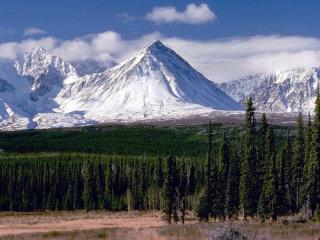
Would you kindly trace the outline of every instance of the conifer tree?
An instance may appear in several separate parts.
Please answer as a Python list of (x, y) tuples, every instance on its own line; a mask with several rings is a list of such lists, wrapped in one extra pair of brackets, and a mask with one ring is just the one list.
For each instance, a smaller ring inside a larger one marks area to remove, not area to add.
[(312, 139), (310, 151), (310, 159), (308, 163), (308, 174), (306, 186), (306, 195), (307, 203), (311, 210), (313, 216), (316, 210), (320, 203), (320, 98), (319, 85), (317, 91), (317, 95), (315, 105), (315, 114), (313, 123), (312, 128)]
[(220, 148), (219, 157), (219, 167), (218, 186), (219, 208), (219, 216), (223, 219), (225, 219), (225, 212), (226, 194), (227, 184), (229, 171), (230, 159), (231, 158), (230, 154), (229, 145), (228, 145), (225, 132), (223, 134), (222, 143)]
[(186, 210), (187, 206), (186, 199), (187, 195), (188, 183), (187, 170), (184, 162), (183, 160), (180, 173), (179, 190), (179, 206), (180, 216), (182, 224), (184, 224), (185, 220)]
[(76, 209), (83, 209), (83, 183), (81, 175), (81, 171), (80, 170), (78, 166), (75, 172), (74, 183), (74, 199), (73, 208)]
[[(54, 209), (55, 211), (55, 200), (54, 196), (53, 191), (50, 191), (48, 196), (46, 208), (53, 211)], [(25, 209), (25, 205), (23, 208)]]
[(193, 194), (195, 193), (196, 189), (196, 183), (195, 168), (194, 163), (192, 162), (189, 175), (188, 194), (192, 195)]
[[(312, 139), (312, 125), (310, 112), (309, 111), (308, 118), (308, 122), (305, 129), (304, 134), (304, 148), (305, 146), (304, 155), (304, 159), (305, 166), (309, 165), (307, 164), (310, 159), (310, 150)], [(307, 170), (306, 166), (305, 168), (305, 172)], [(306, 172), (303, 173), (307, 174)]]
[(170, 223), (174, 220), (176, 219), (177, 213), (177, 194), (176, 190), (177, 184), (177, 171), (176, 167), (175, 158), (171, 156), (167, 160), (167, 171), (164, 184), (164, 188), (163, 192), (164, 198), (164, 211), (166, 218), (167, 222)]
[[(104, 197), (104, 208), (108, 210), (110, 210), (112, 209), (113, 191), (114, 182), (113, 175), (113, 167), (111, 162), (109, 162), (108, 165), (108, 167), (106, 171), (106, 185)], [(132, 195), (133, 190), (133, 186), (130, 186), (130, 192)], [(133, 176), (132, 177), (133, 179)]]
[(226, 188), (225, 203), (225, 216), (229, 219), (230, 219), (238, 214), (239, 206), (239, 193), (240, 171), (240, 163), (238, 154), (235, 151), (230, 161), (228, 172), (228, 177), (226, 182), (227, 184)]
[(268, 169), (267, 168), (267, 173), (263, 180), (262, 190), (259, 198), (258, 211), (259, 216), (263, 221), (267, 217), (271, 217), (272, 221), (276, 220), (279, 213), (279, 186), (278, 173), (276, 165), (275, 154), (275, 147), (273, 129), (269, 126), (266, 138), (266, 157)]
[(219, 174), (222, 186), (224, 183), (225, 185), (228, 175), (228, 173), (230, 161), (231, 156), (230, 155), (230, 151), (226, 136), (226, 134), (224, 131), (222, 141), (220, 148), (219, 157), (219, 167), (218, 165), (219, 170)]
[(269, 126), (266, 114), (264, 113), (263, 113), (261, 121), (260, 133), (261, 141), (260, 152), (258, 164), (257, 169), (258, 178), (259, 182), (259, 188), (261, 188), (263, 183), (263, 177), (265, 176), (267, 169), (268, 166), (266, 164), (266, 150), (267, 152), (266, 145), (266, 139)]
[(213, 161), (212, 154), (212, 124), (210, 120), (209, 124), (208, 133), (208, 139), (207, 162), (207, 181), (209, 181), (211, 175), (212, 161)]
[(310, 112), (309, 111), (308, 117), (308, 121), (307, 125), (305, 129), (304, 136), (304, 146), (305, 148), (304, 153), (305, 151), (304, 160), (303, 179), (303, 181), (302, 186), (303, 184), (302, 191), (302, 198), (303, 196), (302, 202), (305, 203), (306, 199), (306, 189), (308, 181), (308, 169), (310, 165), (310, 153), (312, 141), (312, 125)]
[[(210, 213), (210, 216), (214, 218), (214, 219), (218, 218), (222, 218), (224, 217), (224, 213), (223, 209), (219, 208), (221, 207), (221, 200), (219, 184), (219, 173), (218, 164), (216, 160), (213, 161), (212, 171), (210, 179), (208, 188), (209, 190), (209, 200), (208, 204)], [(222, 206), (224, 203), (223, 201)]]
[(74, 210), (74, 187), (73, 183), (70, 183), (69, 187), (66, 194), (64, 202), (64, 206), (63, 209), (66, 210)]
[[(209, 218), (212, 213), (213, 204), (213, 200), (212, 198), (215, 194), (214, 192), (216, 187), (214, 179), (219, 175), (213, 174), (213, 165), (215, 165), (213, 161), (212, 154), (212, 125), (210, 120), (208, 131), (208, 143), (207, 162), (206, 183), (204, 192), (200, 199), (199, 204), (196, 210), (197, 215), (200, 220), (203, 221), (208, 221)], [(217, 170), (217, 169), (216, 167), (215, 170)], [(219, 173), (216, 171), (217, 174)]]
[(279, 180), (279, 213), (283, 215), (287, 213), (291, 209), (290, 200), (290, 189), (291, 184), (290, 169), (291, 161), (292, 157), (290, 139), (289, 132), (288, 130), (286, 137), (285, 142), (280, 154), (280, 159)]
[(98, 205), (100, 209), (103, 206), (105, 197), (104, 195), (105, 193), (105, 187), (106, 189), (105, 182), (105, 178), (104, 167), (101, 162), (97, 164), (96, 173), (96, 181), (97, 191)]
[(157, 178), (157, 186), (160, 188), (162, 188), (164, 181), (163, 167), (162, 160), (160, 156), (158, 156), (158, 161), (156, 174)]
[(84, 206), (87, 211), (93, 210), (97, 209), (98, 205), (98, 199), (96, 181), (95, 175), (94, 168), (92, 161), (88, 161), (84, 167), (83, 171), (84, 179), (84, 190), (83, 192)]
[(296, 135), (293, 147), (292, 166), (292, 181), (294, 192), (294, 196), (293, 203), (295, 208), (295, 212), (299, 210), (301, 206), (301, 193), (303, 180), (304, 158), (304, 131), (302, 114), (300, 112), (297, 119), (296, 130)]
[(248, 216), (252, 216), (255, 214), (258, 200), (257, 191), (256, 164), (257, 157), (256, 154), (255, 137), (256, 131), (255, 108), (254, 108), (251, 96), (248, 100), (247, 105), (244, 124), (244, 151), (243, 155), (244, 159), (242, 160), (241, 167), (240, 192), (240, 197), (241, 207), (245, 218)]
[(204, 194), (200, 197), (199, 203), (196, 209), (196, 214), (199, 220), (202, 221), (208, 222), (210, 215), (210, 206), (208, 206), (208, 202), (209, 202), (207, 198), (208, 198), (209, 194), (208, 193), (208, 189), (206, 186)]
[(278, 216), (279, 216), (279, 188), (278, 171), (277, 169), (275, 157), (273, 157), (272, 162), (269, 173), (269, 179), (267, 187), (268, 203), (268, 208), (270, 216), (272, 220), (272, 221), (276, 221)]

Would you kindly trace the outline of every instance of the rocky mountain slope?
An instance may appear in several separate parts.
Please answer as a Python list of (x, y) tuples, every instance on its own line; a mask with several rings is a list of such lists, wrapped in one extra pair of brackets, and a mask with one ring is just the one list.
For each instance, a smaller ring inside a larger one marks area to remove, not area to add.
[(287, 112), (302, 112), (306, 114), (310, 112), (313, 113), (316, 92), (320, 77), (320, 68), (305, 69), (301, 68), (286, 71), (266, 74), (252, 75), (233, 81), (219, 85), (221, 89), (243, 105), (245, 105), (246, 100), (250, 95), (254, 100), (255, 107), (258, 111), (278, 113)]

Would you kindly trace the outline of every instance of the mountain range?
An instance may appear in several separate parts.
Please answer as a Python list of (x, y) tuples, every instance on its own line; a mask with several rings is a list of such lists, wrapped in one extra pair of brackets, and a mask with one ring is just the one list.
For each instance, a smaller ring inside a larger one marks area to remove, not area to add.
[(8, 130), (31, 128), (44, 128), (76, 126), (108, 122), (131, 122), (148, 119), (152, 120), (181, 118), (192, 115), (199, 115), (214, 111), (242, 111), (243, 107), (220, 89), (215, 83), (209, 80), (191, 66), (176, 53), (159, 41), (155, 41), (137, 53), (132, 57), (118, 64), (113, 62), (101, 63), (90, 60), (68, 62), (57, 56), (53, 56), (42, 47), (36, 48), (31, 52), (24, 55), (15, 60), (1, 60), (0, 65), (0, 128)]
[(320, 68), (312, 68), (308, 69), (304, 68), (299, 68), (281, 72), (277, 72), (265, 74), (260, 74), (250, 75), (234, 81), (220, 84), (219, 87), (237, 101), (243, 105), (244, 105), (248, 97), (252, 97), (257, 111), (272, 113), (294, 113), (301, 112), (305, 114), (313, 113), (316, 96), (317, 87), (319, 83), (320, 75)]

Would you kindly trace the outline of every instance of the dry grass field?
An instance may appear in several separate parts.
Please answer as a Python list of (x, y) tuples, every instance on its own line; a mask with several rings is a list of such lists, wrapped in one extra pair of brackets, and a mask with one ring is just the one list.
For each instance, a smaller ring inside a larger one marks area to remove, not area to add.
[[(200, 240), (206, 240), (210, 231), (217, 227), (223, 223), (199, 223), (194, 220), (193, 216), (189, 216), (186, 225), (177, 224), (167, 225), (162, 219), (161, 213), (157, 212), (153, 213), (144, 213), (138, 212), (130, 213), (86, 212), (79, 211), (75, 212), (56, 212), (34, 213), (0, 213), (0, 239), (32, 239), (101, 239), (124, 240), (191, 240), (195, 239)], [(320, 223), (315, 223), (293, 224), (285, 225), (280, 221), (277, 223), (266, 223), (262, 224), (254, 221), (245, 222), (241, 221), (230, 223), (235, 228), (239, 230), (246, 235), (248, 239), (257, 240), (320, 240)]]

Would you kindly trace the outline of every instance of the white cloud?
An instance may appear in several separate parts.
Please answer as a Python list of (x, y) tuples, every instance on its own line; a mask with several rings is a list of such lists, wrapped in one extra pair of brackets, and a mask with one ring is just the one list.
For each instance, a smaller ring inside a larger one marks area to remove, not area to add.
[(38, 28), (32, 27), (25, 29), (24, 34), (25, 38), (26, 37), (37, 35), (45, 35), (46, 33), (47, 32), (43, 30)]
[(150, 12), (146, 15), (146, 19), (153, 21), (157, 23), (162, 23), (179, 22), (191, 24), (201, 24), (206, 23), (212, 21), (216, 19), (214, 12), (210, 9), (208, 5), (203, 3), (198, 6), (194, 4), (190, 4), (186, 6), (185, 10), (183, 12), (179, 12), (176, 8), (171, 6), (165, 7), (156, 7)]
[(207, 41), (188, 40), (179, 38), (168, 38), (157, 32), (142, 36), (133, 40), (129, 40), (123, 39), (119, 33), (107, 31), (106, 32), (84, 36), (69, 40), (63, 40), (52, 37), (43, 37), (39, 39), (29, 39), (18, 42), (12, 42), (0, 43), (0, 57), (12, 59), (25, 52), (29, 52), (35, 47), (42, 46), (55, 55), (70, 61), (84, 59), (94, 59), (100, 61), (107, 61), (112, 60), (118, 62), (123, 60), (129, 57), (155, 39), (159, 39), (174, 50), (191, 64), (194, 68), (198, 70), (210, 79), (219, 82), (233, 80), (248, 74), (259, 73), (264, 73), (274, 71), (281, 71), (293, 68), (302, 67), (315, 67), (320, 66), (320, 39), (307, 37), (274, 35), (268, 36), (237, 37), (233, 38)]
[(44, 37), (46, 38), (36, 39), (38, 40), (30, 39), (24, 40), (20, 42), (12, 42), (0, 43), (0, 58), (6, 58), (13, 59), (17, 57), (19, 55), (23, 53), (31, 51), (32, 49), (36, 47), (41, 46), (45, 48), (49, 51), (52, 51), (57, 44), (59, 40), (56, 39), (52, 37)]
[(70, 61), (82, 59), (94, 59), (100, 61), (108, 61), (112, 60), (117, 62), (129, 57), (137, 51), (153, 40), (161, 38), (161, 35), (157, 32), (150, 34), (145, 35), (137, 39), (133, 40), (126, 40), (122, 39), (120, 34), (115, 32), (109, 31), (104, 32), (96, 34), (92, 34), (84, 37), (66, 41), (61, 41), (52, 51), (54, 55), (60, 56)]
[(176, 38), (166, 39), (165, 42), (174, 49), (202, 73), (210, 79), (219, 82), (233, 80), (248, 74), (272, 72), (275, 71), (283, 71), (289, 69), (301, 67), (315, 67), (320, 66), (320, 39), (316, 38), (289, 36), (284, 36), (272, 35), (270, 36), (258, 36), (233, 38), (229, 39), (205, 41), (199, 41), (185, 40)]

